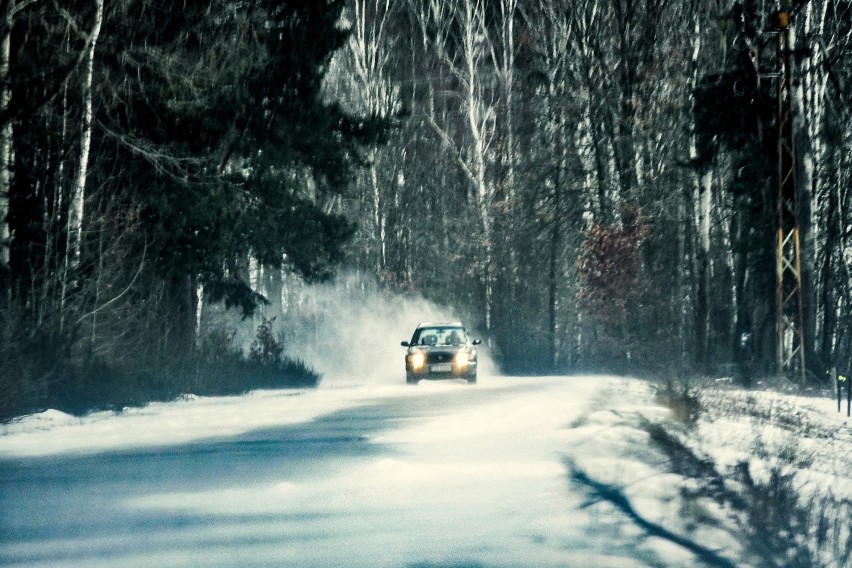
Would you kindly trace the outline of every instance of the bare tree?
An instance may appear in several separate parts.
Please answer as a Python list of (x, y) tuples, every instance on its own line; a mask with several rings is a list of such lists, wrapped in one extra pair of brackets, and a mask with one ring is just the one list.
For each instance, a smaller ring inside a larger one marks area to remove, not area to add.
[(19, 13), (38, 0), (8, 0), (3, 3), (2, 23), (0, 21), (0, 270), (9, 270), (11, 240), (12, 236), (9, 225), (9, 197), (11, 182), (11, 170), (13, 159), (12, 136), (12, 121), (10, 105), (11, 99), (11, 61), (12, 51), (11, 38), (16, 19)]
[(80, 130), (80, 147), (79, 162), (71, 195), (71, 210), (69, 215), (68, 232), (68, 262), (74, 271), (80, 263), (81, 245), (81, 238), (83, 227), (85, 192), (92, 136), (93, 102), (92, 85), (94, 73), (94, 56), (99, 37), (104, 15), (104, 0), (95, 0), (96, 9), (92, 28), (88, 35), (87, 40), (84, 72), (81, 97), (83, 104), (82, 124)]
[(433, 113), (429, 118), (431, 126), (444, 142), (444, 146), (453, 156), (472, 185), (480, 225), (483, 254), (481, 278), (484, 290), (484, 320), (486, 331), (492, 327), (493, 303), (494, 238), (492, 232), (495, 189), (489, 166), (489, 154), (496, 136), (498, 99), (493, 84), (493, 78), (496, 56), (490, 32), (486, 22), (486, 0), (425, 0), (415, 5), (415, 15), (420, 25), (424, 41), (458, 84), (464, 120), (459, 124), (440, 124)]
[[(346, 49), (335, 58), (334, 76), (328, 80), (337, 83), (336, 98), (351, 106), (356, 113), (386, 119), (400, 113), (399, 88), (391, 76), (399, 38), (393, 23), (399, 12), (400, 0), (354, 0), (351, 25), (352, 31)], [(372, 148), (367, 151), (367, 168), (363, 175), (369, 197), (372, 237), (377, 244), (376, 267), (377, 273), (384, 273), (387, 265), (387, 214), (389, 207), (384, 203), (391, 193), (390, 184), (380, 179), (383, 160), (387, 152), (381, 148)]]

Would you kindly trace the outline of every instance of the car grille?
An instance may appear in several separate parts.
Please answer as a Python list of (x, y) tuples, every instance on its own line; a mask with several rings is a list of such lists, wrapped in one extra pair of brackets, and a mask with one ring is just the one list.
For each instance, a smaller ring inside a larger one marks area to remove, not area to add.
[(452, 362), (455, 355), (455, 352), (430, 352), (427, 356), (427, 361), (429, 364), (442, 363)]

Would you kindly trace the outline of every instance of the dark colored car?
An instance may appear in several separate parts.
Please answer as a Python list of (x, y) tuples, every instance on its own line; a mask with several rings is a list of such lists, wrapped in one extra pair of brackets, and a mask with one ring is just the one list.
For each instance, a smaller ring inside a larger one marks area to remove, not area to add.
[(479, 345), (481, 340), (471, 340), (467, 331), (460, 321), (450, 323), (421, 323), (415, 330), (411, 341), (402, 341), (401, 345), (408, 348), (405, 357), (406, 378), (408, 384), (417, 384), (420, 380), (451, 379), (464, 379), (471, 384), (475, 384), (477, 380), (477, 352), (474, 346)]

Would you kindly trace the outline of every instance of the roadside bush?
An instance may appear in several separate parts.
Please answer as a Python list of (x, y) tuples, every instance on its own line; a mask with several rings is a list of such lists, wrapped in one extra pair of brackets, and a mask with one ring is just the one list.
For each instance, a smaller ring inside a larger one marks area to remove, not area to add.
[(312, 387), (318, 384), (320, 376), (301, 361), (283, 357), (283, 341), (280, 333), (276, 335), (273, 329), (274, 318), (264, 318), (257, 329), (256, 336), (250, 345), (248, 356), (244, 355), (242, 349), (234, 344), (235, 334), (219, 330), (213, 331), (204, 338), (197, 349), (191, 384), (193, 394), (208, 395), (239, 394), (253, 389), (305, 387)]
[(659, 403), (669, 408), (676, 419), (685, 424), (692, 425), (698, 420), (701, 412), (700, 393), (698, 389), (690, 386), (689, 382), (685, 380), (679, 380), (669, 379), (664, 383), (656, 387), (656, 398)]
[(281, 361), (284, 348), (283, 343), (283, 339), (280, 334), (277, 338), (273, 332), (272, 325), (276, 317), (270, 318), (263, 318), (262, 322), (258, 328), (256, 337), (250, 346), (249, 351), (249, 360), (262, 365), (275, 365)]
[(256, 389), (315, 387), (321, 377), (303, 362), (283, 357), (283, 344), (273, 334), (272, 321), (264, 319), (247, 356), (235, 342), (235, 334), (222, 330), (214, 330), (200, 339), (193, 353), (180, 360), (139, 360), (116, 363), (93, 357), (81, 362), (64, 355), (59, 347), (43, 340), (39, 343), (17, 340), (14, 352), (6, 346), (0, 349), (0, 362), (4, 371), (0, 384), (0, 421), (50, 408), (77, 415), (97, 410), (117, 410), (130, 406), (141, 406), (149, 402), (172, 400), (182, 395), (218, 396), (237, 395)]
[(19, 414), (26, 411), (30, 401), (37, 401), (45, 397), (47, 389), (47, 384), (54, 371), (55, 365), (46, 356), (34, 357), (26, 352), (24, 346), (25, 342), (17, 338), (13, 339), (9, 338), (0, 345), (0, 396), (0, 419)]

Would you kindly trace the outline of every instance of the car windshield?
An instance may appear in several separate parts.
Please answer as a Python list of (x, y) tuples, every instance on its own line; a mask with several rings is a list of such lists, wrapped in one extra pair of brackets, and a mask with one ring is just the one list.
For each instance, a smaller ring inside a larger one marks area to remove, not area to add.
[(435, 326), (437, 327), (424, 327), (416, 330), (411, 343), (414, 345), (439, 346), (458, 346), (467, 343), (467, 333), (463, 327)]

